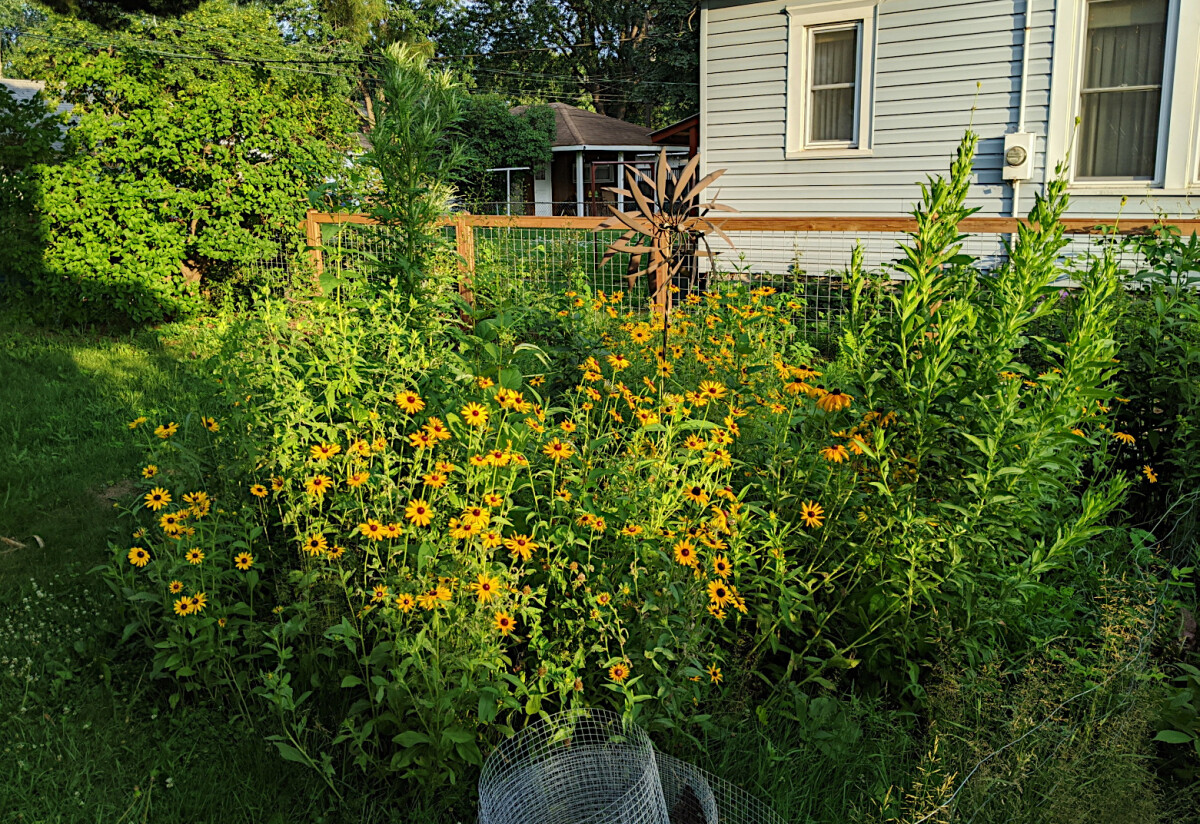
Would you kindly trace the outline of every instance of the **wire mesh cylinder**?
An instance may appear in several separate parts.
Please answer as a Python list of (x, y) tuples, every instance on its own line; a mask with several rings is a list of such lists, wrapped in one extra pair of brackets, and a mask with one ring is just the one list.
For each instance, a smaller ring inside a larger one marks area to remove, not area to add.
[(653, 747), (646, 732), (608, 711), (587, 709), (565, 712), (542, 719), (506, 741), (487, 758), (479, 783), (479, 822), (485, 824), (668, 824), (669, 819)]

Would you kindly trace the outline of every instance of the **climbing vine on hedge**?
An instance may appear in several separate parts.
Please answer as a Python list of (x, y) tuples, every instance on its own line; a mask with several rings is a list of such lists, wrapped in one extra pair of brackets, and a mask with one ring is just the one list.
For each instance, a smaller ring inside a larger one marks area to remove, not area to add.
[(348, 101), (350, 66), (326, 62), (309, 47), (288, 41), (267, 9), (213, 2), (172, 21), (136, 20), (120, 31), (103, 31), (79, 20), (62, 20), (44, 29), (43, 39), (25, 39), (17, 65), (29, 76), (47, 80), (48, 94), (70, 105), (72, 120), (60, 162), (37, 167), (42, 267), (31, 280), (31, 292), (42, 316), (68, 321), (150, 323), (197, 313), (213, 295), (246, 293), (253, 285), (281, 286), (260, 273), (259, 261), (297, 251), (304, 238), (298, 230), (311, 188), (342, 174), (355, 127), (354, 113)]

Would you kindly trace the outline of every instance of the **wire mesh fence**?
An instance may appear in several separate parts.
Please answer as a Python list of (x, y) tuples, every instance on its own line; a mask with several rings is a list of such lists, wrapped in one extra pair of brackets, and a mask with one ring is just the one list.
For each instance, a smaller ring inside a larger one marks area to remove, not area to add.
[(735, 786), (692, 765), (656, 751), (645, 731), (610, 711), (593, 709), (580, 709), (544, 717), (503, 742), (486, 760), (479, 782), (479, 824), (745, 824), (783, 824), (783, 819), (761, 800)]
[[(727, 233), (733, 246), (711, 237), (713, 258), (697, 257), (673, 281), (680, 294), (706, 291), (734, 283), (771, 288), (794, 297), (800, 307), (795, 318), (807, 334), (836, 334), (842, 324), (849, 298), (844, 275), (855, 246), (861, 247), (866, 270), (889, 280), (902, 277), (892, 265), (902, 254), (900, 244), (907, 240), (905, 220), (832, 218), (811, 220), (755, 219), (731, 222)], [(630, 258), (625, 254), (606, 256), (607, 249), (621, 231), (600, 228), (601, 218), (458, 216), (447, 220), (442, 230), (468, 259), (466, 269), (481, 283), (505, 281), (533, 290), (562, 293), (567, 290), (622, 293), (624, 306), (631, 311), (649, 311), (652, 302), (645, 278), (630, 279)], [(322, 222), (320, 234), (324, 255), (351, 267), (369, 265), (389, 255), (398, 230), (356, 218), (359, 222), (343, 222), (347, 216), (318, 216)], [(1005, 264), (1014, 221), (988, 219), (978, 222), (982, 229), (966, 234), (962, 249), (985, 273)], [(1114, 238), (1076, 229), (1063, 252), (1064, 262), (1081, 261)], [(1140, 264), (1133, 252), (1120, 250), (1118, 257), (1126, 269)], [(462, 234), (470, 232), (469, 244), (464, 245)]]

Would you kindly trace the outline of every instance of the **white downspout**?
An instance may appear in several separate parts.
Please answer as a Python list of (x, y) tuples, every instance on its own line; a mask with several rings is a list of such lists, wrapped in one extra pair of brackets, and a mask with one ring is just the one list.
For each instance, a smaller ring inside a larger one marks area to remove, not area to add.
[[(618, 164), (614, 176), (615, 184), (618, 189), (623, 189), (626, 185), (624, 166), (624, 152), (618, 152)], [(619, 211), (624, 211), (624, 195), (618, 192), (617, 199), (617, 207)]]
[[(1028, 72), (1032, 22), (1032, 12), (1034, 0), (1026, 0), (1024, 15), (1024, 26), (1022, 42), (1022, 61), (1019, 91), (1017, 133), (1023, 133), (1025, 129), (1025, 114), (1028, 79)], [(1020, 214), (1020, 180), (1014, 178), (1012, 182), (1013, 194), (1012, 217), (1017, 218)], [(1032, 169), (1032, 158), (1030, 162)]]
[(577, 216), (580, 217), (584, 216), (584, 154), (582, 150), (576, 151), (576, 196)]

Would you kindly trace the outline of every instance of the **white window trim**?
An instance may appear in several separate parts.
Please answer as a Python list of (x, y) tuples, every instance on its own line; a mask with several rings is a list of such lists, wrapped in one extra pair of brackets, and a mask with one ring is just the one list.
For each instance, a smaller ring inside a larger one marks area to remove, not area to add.
[[(1076, 179), (1074, 165), (1069, 169), (1069, 189), (1081, 194), (1129, 195), (1193, 193), (1199, 189), (1200, 150), (1196, 138), (1200, 124), (1200, 108), (1196, 99), (1197, 81), (1197, 62), (1200, 58), (1200, 6), (1191, 0), (1169, 0), (1162, 93), (1155, 175), (1153, 179)], [(1087, 0), (1057, 0), (1055, 14), (1049, 121), (1047, 128), (1045, 173), (1047, 182), (1054, 176), (1056, 165), (1073, 156), (1086, 44)]]
[[(829, 158), (869, 156), (872, 152), (874, 49), (877, 3), (860, 0), (833, 0), (833, 2), (818, 2), (787, 6), (788, 26), (786, 105), (785, 157), (789, 159)], [(837, 24), (857, 24), (859, 34), (859, 55), (856, 76), (855, 145), (807, 142), (809, 111), (808, 105), (810, 46), (813, 28), (831, 26)]]

